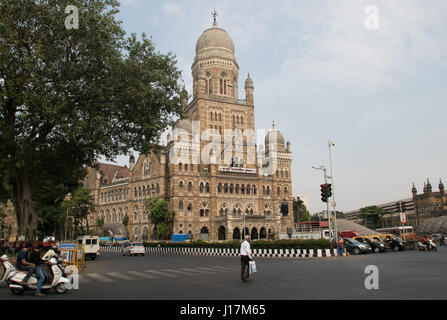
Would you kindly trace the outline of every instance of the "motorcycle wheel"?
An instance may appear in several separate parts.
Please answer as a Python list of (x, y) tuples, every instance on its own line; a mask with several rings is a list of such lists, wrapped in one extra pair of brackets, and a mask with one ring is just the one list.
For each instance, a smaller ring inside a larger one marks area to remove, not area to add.
[(24, 289), (15, 288), (11, 288), (11, 290), (12, 294), (16, 295), (20, 295), (24, 293)]
[(375, 249), (374, 247), (374, 252), (377, 253), (381, 252), (380, 251), (380, 250), (377, 246)]
[(56, 292), (59, 294), (64, 294), (67, 290), (67, 289), (64, 283), (62, 283), (58, 284), (55, 288)]

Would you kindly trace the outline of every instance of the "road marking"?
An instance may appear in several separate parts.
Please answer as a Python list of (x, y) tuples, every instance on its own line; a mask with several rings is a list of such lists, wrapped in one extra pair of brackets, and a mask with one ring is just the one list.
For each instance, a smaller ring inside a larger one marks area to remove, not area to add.
[(193, 272), (200, 273), (209, 274), (213, 274), (217, 272), (217, 271), (210, 272), (210, 271), (199, 270), (190, 268), (182, 268), (179, 270), (183, 270)]
[(104, 277), (98, 274), (87, 274), (87, 276), (91, 277), (103, 282), (113, 282), (114, 280)]
[(107, 274), (113, 277), (118, 278), (124, 280), (136, 280), (136, 279), (126, 275), (116, 272), (111, 272), (107, 273)]
[(197, 267), (197, 269), (202, 270), (203, 270), (215, 273), (215, 272), (219, 272), (220, 270), (213, 269), (208, 267)]
[(172, 277), (178, 277), (178, 275), (175, 275), (164, 272), (162, 272), (154, 270), (145, 270), (145, 272), (147, 272), (163, 276)]
[(209, 268), (225, 271), (229, 271), (240, 270), (240, 267), (234, 266), (210, 266)]
[(153, 275), (142, 273), (144, 272), (131, 271), (127, 271), (125, 272), (131, 274), (135, 276), (149, 279), (154, 279), (159, 277)]
[(183, 275), (192, 276), (196, 276), (196, 274), (193, 274), (189, 272), (185, 272), (177, 270), (171, 269), (162, 269), (162, 271), (172, 272), (173, 273), (177, 273)]
[(88, 280), (82, 276), (80, 275), (78, 275), (79, 282), (82, 283), (88, 283), (92, 281)]

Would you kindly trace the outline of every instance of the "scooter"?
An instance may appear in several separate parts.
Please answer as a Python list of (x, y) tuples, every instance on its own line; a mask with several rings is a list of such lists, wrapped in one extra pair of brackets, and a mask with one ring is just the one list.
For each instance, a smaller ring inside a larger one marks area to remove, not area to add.
[(15, 267), (9, 261), (9, 259), (7, 255), (2, 255), (0, 259), (1, 261), (1, 263), (4, 269), (4, 271), (3, 275), (0, 280), (0, 283), (4, 283), (7, 285), (9, 285), (10, 281), (10, 277), (11, 279), (17, 272)]
[(437, 246), (432, 239), (429, 240), (430, 246), (429, 250), (432, 251), (436, 252), (437, 250)]
[(417, 244), (417, 249), (420, 251), (429, 251), (428, 247), (424, 244), (422, 242), (418, 241)]
[[(58, 265), (58, 261), (54, 258), (49, 260), (53, 277), (52, 282), (48, 282), (48, 278), (40, 289), (45, 290), (54, 288), (58, 294), (62, 294), (66, 292), (70, 286), (70, 281), (63, 276), (63, 272)], [(33, 290), (37, 289), (38, 278), (34, 276), (31, 276), (26, 284), (22, 284), (23, 279), (25, 278), (26, 274), (22, 273), (16, 273), (10, 280), (9, 288), (14, 295), (19, 295), (23, 294), (27, 290)]]

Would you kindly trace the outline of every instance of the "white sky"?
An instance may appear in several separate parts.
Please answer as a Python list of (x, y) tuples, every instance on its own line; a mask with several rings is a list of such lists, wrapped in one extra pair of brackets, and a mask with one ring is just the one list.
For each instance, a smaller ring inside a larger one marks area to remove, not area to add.
[[(199, 0), (179, 1), (123, 0), (119, 16), (127, 33), (145, 33), (151, 36), (158, 50), (163, 53), (170, 51), (176, 54), (188, 92), (192, 93), (191, 65), (194, 58), (196, 41), (204, 30), (212, 26), (211, 12), (216, 8), (218, 26), (226, 30), (233, 39), (240, 71), (239, 86), (240, 98), (244, 98), (243, 84), (249, 71), (255, 87), (255, 120), (257, 129), (269, 129), (273, 120), (286, 139), (291, 141), (293, 156), (293, 193), (309, 196), (311, 213), (324, 209), (326, 205), (320, 201), (321, 172), (311, 168), (315, 165), (328, 164), (328, 140), (336, 142), (333, 152), (334, 188), (338, 210), (347, 211), (370, 205), (411, 197), (411, 189), (413, 180), (420, 193), (426, 178), (430, 178), (434, 191), (438, 191), (439, 178), (446, 182), (447, 146), (446, 142), (447, 102), (447, 0), (422, 1), (418, 0), (371, 0), (229, 1)], [(365, 7), (375, 5), (379, 10), (379, 30), (368, 30), (365, 26)], [(121, 157), (116, 160), (123, 165), (127, 159)]]

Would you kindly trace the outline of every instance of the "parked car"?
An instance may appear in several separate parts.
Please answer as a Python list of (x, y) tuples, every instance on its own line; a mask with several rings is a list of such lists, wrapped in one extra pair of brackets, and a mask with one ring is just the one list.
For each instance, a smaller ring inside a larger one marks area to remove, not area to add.
[(376, 240), (377, 239), (372, 239), (366, 236), (361, 236), (357, 237), (354, 237), (353, 239), (363, 243), (367, 244), (372, 248), (373, 252), (378, 253), (385, 252), (386, 248), (386, 246), (384, 242)]
[(355, 254), (358, 254), (363, 253), (361, 254), (369, 253), (373, 251), (371, 247), (368, 244), (362, 243), (358, 241), (351, 238), (344, 238), (344, 248), (345, 246), (347, 252)]
[(404, 250), (406, 246), (404, 241), (398, 237), (393, 234), (383, 234), (382, 236), (384, 240), (384, 242), (387, 242), (388, 243), (390, 248), (394, 251), (400, 251)]
[(122, 255), (130, 255), (128, 256), (135, 255), (140, 255), (144, 256), (145, 252), (145, 249), (143, 243), (135, 242), (126, 242), (128, 243), (124, 243), (122, 247)]

